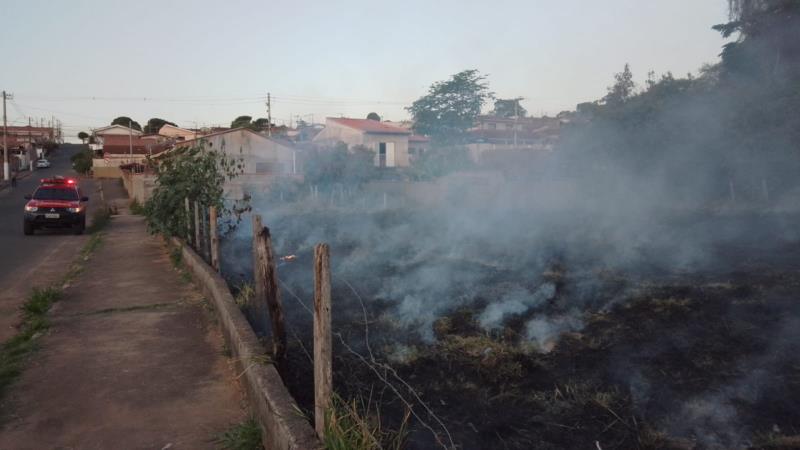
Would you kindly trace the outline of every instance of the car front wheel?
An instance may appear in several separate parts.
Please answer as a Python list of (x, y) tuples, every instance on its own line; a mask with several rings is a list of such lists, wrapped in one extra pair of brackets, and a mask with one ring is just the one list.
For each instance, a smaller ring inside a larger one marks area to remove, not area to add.
[(26, 221), (24, 223), (23, 232), (24, 230), (24, 235), (33, 235), (34, 233), (34, 225)]

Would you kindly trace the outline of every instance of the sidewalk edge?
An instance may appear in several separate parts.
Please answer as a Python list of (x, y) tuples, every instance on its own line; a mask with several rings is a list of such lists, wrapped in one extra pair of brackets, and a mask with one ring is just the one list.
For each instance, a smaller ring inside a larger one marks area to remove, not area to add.
[(194, 251), (177, 238), (172, 238), (172, 243), (181, 248), (183, 261), (204, 293), (213, 300), (227, 342), (232, 353), (241, 381), (245, 388), (252, 411), (264, 430), (262, 437), (264, 447), (268, 450), (294, 450), (321, 449), (322, 446), (309, 422), (302, 416), (301, 411), (283, 383), (282, 379), (273, 365), (259, 362), (265, 353), (255, 334), (244, 316), (237, 306), (224, 279), (198, 256)]

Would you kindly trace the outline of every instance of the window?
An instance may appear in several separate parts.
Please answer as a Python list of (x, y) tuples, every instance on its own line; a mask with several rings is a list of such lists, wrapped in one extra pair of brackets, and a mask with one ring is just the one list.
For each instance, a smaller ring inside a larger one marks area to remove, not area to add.
[(79, 198), (77, 191), (74, 189), (46, 188), (40, 188), (33, 194), (33, 199), (38, 200), (50, 200), (73, 201), (77, 201)]
[(380, 142), (378, 148), (378, 158), (377, 163), (378, 167), (395, 167), (395, 142)]

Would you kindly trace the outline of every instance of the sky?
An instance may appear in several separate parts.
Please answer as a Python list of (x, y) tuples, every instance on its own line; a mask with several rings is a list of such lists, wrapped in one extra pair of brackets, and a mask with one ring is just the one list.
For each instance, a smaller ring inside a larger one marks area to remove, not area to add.
[(151, 117), (161, 117), (185, 127), (227, 125), (238, 115), (266, 116), (266, 95), (270, 92), (273, 120), (279, 124), (302, 120), (320, 122), (327, 116), (365, 117), (372, 110), (388, 121), (409, 118), (404, 108), (426, 93), (430, 85), (464, 69), (476, 69), (487, 76), (492, 91), (500, 98), (524, 97), (523, 105), (533, 116), (574, 109), (577, 103), (599, 99), (626, 63), (630, 63), (636, 81), (642, 86), (648, 71), (684, 75), (717, 60), (724, 41), (710, 26), (727, 20), (727, 0), (643, 0), (397, 1), (220, 1), (0, 0), (0, 51), (4, 55), (0, 76), (0, 87), (15, 95), (8, 105), (9, 120), (16, 125), (27, 124), (28, 117), (61, 120), (68, 139), (123, 114), (143, 124)]

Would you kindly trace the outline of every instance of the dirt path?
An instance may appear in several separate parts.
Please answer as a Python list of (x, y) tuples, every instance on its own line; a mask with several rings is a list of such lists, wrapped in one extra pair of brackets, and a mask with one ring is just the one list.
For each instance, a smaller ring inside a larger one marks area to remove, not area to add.
[(86, 269), (51, 312), (53, 326), (20, 379), (13, 387), (5, 405), (13, 414), (0, 431), (0, 449), (39, 449), (62, 448), (89, 449), (191, 449), (214, 448), (213, 437), (245, 417), (242, 400), (213, 315), (199, 293), (174, 269), (160, 240), (147, 235), (142, 217), (124, 215), (115, 217), (106, 232), (101, 246), (87, 263)]

